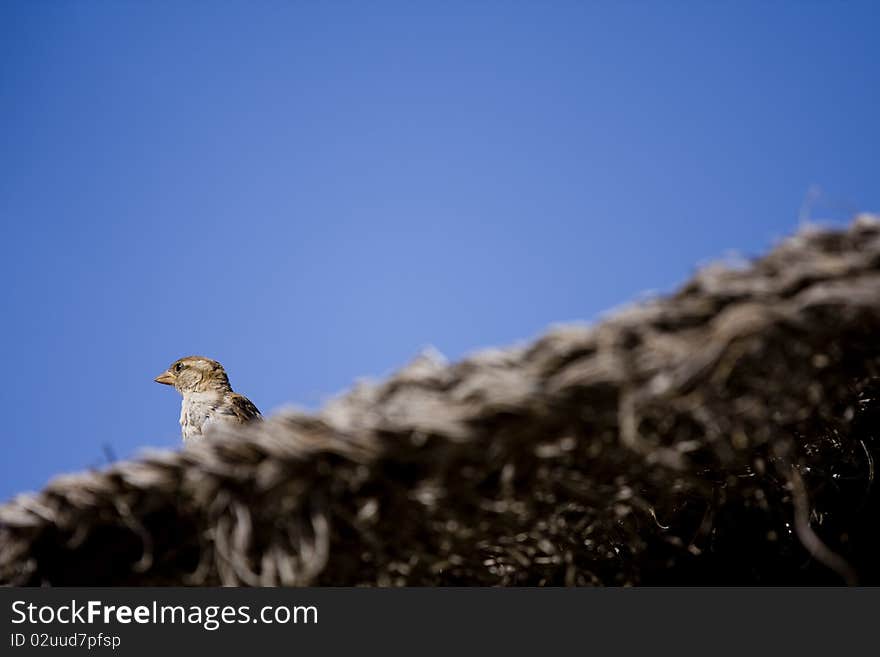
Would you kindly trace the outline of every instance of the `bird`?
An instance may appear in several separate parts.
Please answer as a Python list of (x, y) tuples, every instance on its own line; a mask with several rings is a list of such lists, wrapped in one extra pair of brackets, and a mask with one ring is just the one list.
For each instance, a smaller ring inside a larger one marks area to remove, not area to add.
[(248, 398), (233, 391), (226, 372), (220, 363), (210, 358), (199, 356), (188, 356), (177, 360), (162, 373), (154, 379), (157, 383), (173, 386), (183, 397), (179, 422), (184, 443), (202, 438), (210, 426), (221, 424), (244, 424), (262, 418), (260, 411)]

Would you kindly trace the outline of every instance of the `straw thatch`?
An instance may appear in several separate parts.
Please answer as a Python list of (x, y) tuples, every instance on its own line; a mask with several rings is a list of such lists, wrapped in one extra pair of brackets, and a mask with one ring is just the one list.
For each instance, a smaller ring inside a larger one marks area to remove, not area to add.
[(449, 366), (428, 353), (383, 383), (360, 386), (314, 415), (287, 412), (179, 452), (155, 453), (99, 471), (57, 479), (36, 496), (21, 496), (0, 508), (0, 581), (13, 584), (185, 584), (452, 585), (727, 583), (878, 583), (878, 498), (872, 487), (880, 343), (880, 222), (862, 217), (846, 231), (807, 229), (747, 267), (707, 267), (676, 294), (621, 311), (595, 327), (563, 327), (522, 348), (488, 352)]

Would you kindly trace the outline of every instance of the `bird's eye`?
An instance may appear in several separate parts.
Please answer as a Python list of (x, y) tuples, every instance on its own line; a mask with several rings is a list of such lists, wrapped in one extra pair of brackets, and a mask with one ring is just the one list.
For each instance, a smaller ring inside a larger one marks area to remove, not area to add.
[(175, 372), (179, 372), (182, 371), (183, 367), (183, 364), (181, 363), (177, 363), (176, 365), (175, 363), (174, 370)]

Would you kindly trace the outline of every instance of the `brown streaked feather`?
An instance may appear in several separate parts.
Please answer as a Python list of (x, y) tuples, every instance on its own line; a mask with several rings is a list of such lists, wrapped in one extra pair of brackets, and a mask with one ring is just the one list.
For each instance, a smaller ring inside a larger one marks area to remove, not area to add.
[(218, 409), (221, 414), (235, 417), (242, 424), (261, 417), (261, 414), (257, 407), (247, 398), (237, 393), (231, 393), (226, 396), (226, 403)]

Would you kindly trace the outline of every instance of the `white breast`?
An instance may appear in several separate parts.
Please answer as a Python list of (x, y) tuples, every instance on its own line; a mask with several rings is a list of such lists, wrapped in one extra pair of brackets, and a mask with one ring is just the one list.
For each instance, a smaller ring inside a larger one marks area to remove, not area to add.
[(208, 426), (215, 421), (214, 412), (223, 402), (222, 394), (212, 393), (192, 393), (184, 396), (181, 408), (180, 422), (184, 442), (201, 437)]

